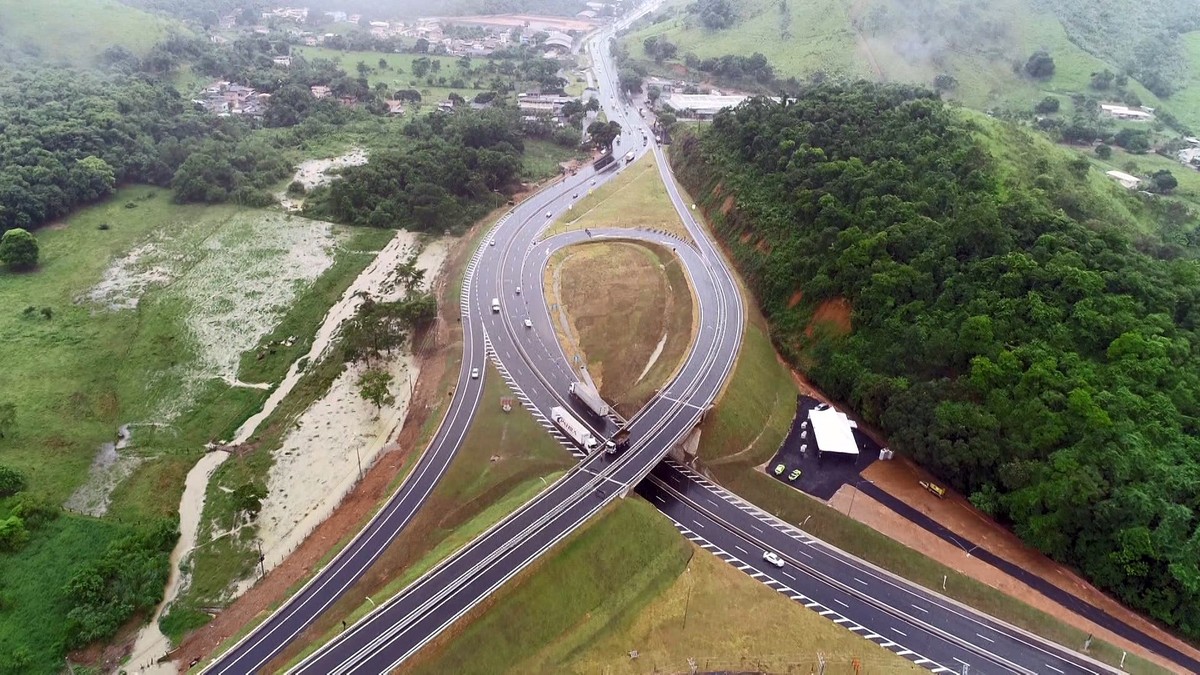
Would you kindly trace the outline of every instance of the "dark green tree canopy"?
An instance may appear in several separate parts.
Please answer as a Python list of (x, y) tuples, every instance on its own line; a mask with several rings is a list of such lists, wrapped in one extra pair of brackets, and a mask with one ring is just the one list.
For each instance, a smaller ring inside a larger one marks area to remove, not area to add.
[[(1162, 250), (1135, 239), (1089, 184), (1087, 166), (1030, 143), (1020, 171), (1002, 164), (978, 141), (976, 124), (943, 104), (934, 93), (909, 87), (860, 84), (816, 86), (784, 104), (758, 98), (718, 115), (702, 136), (682, 135), (672, 146), (677, 174), (701, 199), (768, 317), (777, 347), (794, 363), (803, 363), (817, 384), (887, 433), (892, 447), (913, 457), (1013, 528), (1029, 544), (1075, 568), (1125, 602), (1195, 638), (1200, 636), (1200, 262), (1196, 246), (1157, 258), (1141, 250)], [(816, 307), (835, 298), (853, 306), (853, 330), (848, 336), (809, 328)], [(735, 209), (720, 208), (733, 194)]]

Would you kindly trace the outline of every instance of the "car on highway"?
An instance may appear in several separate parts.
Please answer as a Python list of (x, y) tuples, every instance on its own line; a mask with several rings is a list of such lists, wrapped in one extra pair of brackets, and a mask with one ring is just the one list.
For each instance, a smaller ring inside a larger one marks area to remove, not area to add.
[(577, 199), (579, 195), (578, 194), (577, 192), (572, 195), (573, 200), (574, 199)]
[(520, 288), (519, 286), (515, 288), (515, 293), (518, 295), (522, 294), (521, 293), (521, 286)]
[(774, 467), (774, 475), (780, 475), (785, 471), (785, 466), (782, 462)]
[(496, 240), (492, 239), (488, 241), (490, 246), (495, 246), (495, 241)]
[(552, 217), (552, 213), (551, 211), (547, 211), (545, 215), (546, 218), (550, 218)]
[(531, 320), (527, 318), (527, 319), (524, 320), (524, 324), (525, 328), (530, 329), (532, 328), (532, 324)]
[(788, 476), (788, 480), (793, 481), (797, 480), (802, 474), (802, 470), (796, 467)]
[(772, 551), (764, 551), (763, 560), (779, 568), (783, 568), (785, 564), (780, 556)]
[(477, 368), (473, 368), (470, 373), (471, 379), (478, 379), (479, 375), (479, 369)]

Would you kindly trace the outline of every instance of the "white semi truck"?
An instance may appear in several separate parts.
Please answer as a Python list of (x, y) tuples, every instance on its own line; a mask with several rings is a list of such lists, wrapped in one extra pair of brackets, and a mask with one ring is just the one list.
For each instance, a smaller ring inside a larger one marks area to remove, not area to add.
[(570, 385), (570, 393), (574, 395), (599, 417), (604, 417), (609, 414), (610, 408), (598, 394), (590, 387), (579, 382), (572, 382)]
[(597, 447), (598, 442), (590, 431), (563, 408), (556, 406), (551, 409), (551, 420), (570, 438), (583, 449), (589, 453)]

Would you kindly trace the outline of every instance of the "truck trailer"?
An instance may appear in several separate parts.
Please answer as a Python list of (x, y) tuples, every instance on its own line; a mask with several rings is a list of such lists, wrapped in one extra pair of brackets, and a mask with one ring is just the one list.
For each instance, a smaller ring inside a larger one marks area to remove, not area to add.
[(615, 159), (610, 152), (600, 157), (593, 162), (593, 168), (598, 171), (601, 171), (616, 167)]
[(556, 406), (551, 409), (551, 420), (570, 438), (583, 449), (589, 453), (597, 447), (598, 443), (594, 436), (586, 427), (567, 412), (564, 408)]
[(580, 382), (572, 382), (570, 385), (570, 393), (572, 394), (582, 402), (594, 413), (600, 417), (606, 417), (611, 410), (610, 408), (596, 392), (588, 386)]

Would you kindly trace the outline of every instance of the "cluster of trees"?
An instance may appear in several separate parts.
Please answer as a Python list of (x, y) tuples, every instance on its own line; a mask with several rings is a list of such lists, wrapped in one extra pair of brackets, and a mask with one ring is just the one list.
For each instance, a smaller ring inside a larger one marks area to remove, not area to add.
[[(783, 104), (759, 98), (719, 114), (706, 132), (674, 143), (676, 173), (706, 202), (722, 236), (769, 318), (776, 345), (833, 397), (847, 403), (889, 436), (892, 447), (909, 454), (1013, 529), (1029, 544), (1078, 570), (1126, 603), (1194, 638), (1200, 637), (1200, 269), (1195, 248), (1144, 252), (1089, 182), (1087, 162), (1026, 146), (1019, 160), (993, 158), (975, 136), (975, 126), (927, 91), (897, 85), (820, 85)], [(816, 307), (838, 297), (853, 305), (853, 333), (844, 336), (811, 321)], [(736, 208), (726, 213), (719, 207), (726, 195), (737, 195)]]
[(695, 68), (703, 72), (732, 80), (748, 79), (761, 84), (770, 84), (775, 78), (775, 72), (773, 67), (762, 53), (756, 52), (749, 56), (737, 55), (729, 55), (699, 59), (689, 54), (685, 61), (689, 68)]
[(675, 57), (678, 51), (678, 46), (668, 40), (663, 36), (649, 36), (643, 42), (643, 48), (646, 54), (659, 63)]
[(704, 27), (711, 30), (720, 30), (732, 27), (736, 23), (738, 16), (735, 8), (731, 0), (696, 0), (687, 7), (687, 11), (696, 15)]
[(1045, 51), (1035, 51), (1025, 63), (1023, 67), (1024, 72), (1030, 76), (1037, 79), (1047, 79), (1053, 76), (1056, 69), (1056, 65), (1053, 58)]
[(451, 115), (435, 113), (408, 123), (403, 131), (408, 140), (403, 149), (376, 151), (366, 165), (345, 168), (341, 179), (313, 190), (305, 202), (305, 212), (317, 218), (373, 227), (398, 227), (427, 232), (458, 232), (502, 199), (500, 193), (509, 188), (519, 179), (524, 146), (519, 118), (511, 109), (496, 108), (478, 111), (458, 111)]
[(109, 545), (100, 559), (87, 564), (73, 575), (64, 588), (66, 602), (71, 607), (67, 615), (68, 648), (78, 648), (95, 641), (112, 637), (123, 624), (136, 613), (152, 611), (161, 599), (169, 574), (169, 556), (179, 535), (177, 521), (164, 519), (153, 527), (118, 538)]
[[(4, 232), (0, 237), (0, 262), (15, 271), (25, 271), (37, 266), (39, 258), (39, 247), (36, 237), (27, 230), (20, 228), (14, 228)], [(4, 437), (0, 426), (0, 438)]]

